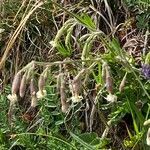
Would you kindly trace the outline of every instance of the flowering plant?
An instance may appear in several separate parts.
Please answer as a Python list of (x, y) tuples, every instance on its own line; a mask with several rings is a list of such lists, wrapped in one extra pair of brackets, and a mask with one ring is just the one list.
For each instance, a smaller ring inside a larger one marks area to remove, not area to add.
[(142, 66), (142, 73), (146, 79), (150, 79), (150, 51), (146, 56), (145, 62)]

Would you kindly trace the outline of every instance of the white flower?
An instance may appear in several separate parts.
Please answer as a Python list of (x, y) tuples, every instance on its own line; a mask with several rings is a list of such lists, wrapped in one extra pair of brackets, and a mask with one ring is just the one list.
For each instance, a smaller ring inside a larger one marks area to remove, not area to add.
[(150, 147), (150, 129), (149, 127), (147, 134), (147, 138), (146, 139), (147, 145), (149, 145)]
[(16, 103), (17, 101), (17, 95), (15, 94), (9, 94), (7, 97), (12, 103)]
[(110, 93), (109, 94), (108, 96), (107, 94), (106, 100), (109, 102), (113, 103), (117, 101), (117, 96)]
[(150, 119), (149, 119), (145, 121), (143, 125), (146, 126), (150, 124)]
[(4, 32), (6, 30), (1, 28), (0, 29), (0, 34)]
[(37, 98), (40, 99), (41, 99), (47, 95), (47, 94), (46, 90), (41, 90), (43, 91), (39, 90), (36, 94)]
[(55, 47), (53, 48), (57, 47), (57, 43), (55, 41), (50, 41), (49, 43), (53, 46), (51, 47)]
[(77, 96), (72, 96), (71, 99), (73, 102), (74, 103), (79, 102), (84, 98), (82, 96), (76, 95)]

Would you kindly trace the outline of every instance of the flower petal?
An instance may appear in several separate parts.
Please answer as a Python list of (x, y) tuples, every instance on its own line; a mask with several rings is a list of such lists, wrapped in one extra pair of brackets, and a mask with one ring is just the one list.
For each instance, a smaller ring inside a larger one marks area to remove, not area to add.
[(82, 101), (83, 97), (78, 95), (79, 96), (72, 96), (71, 98), (73, 102), (74, 103)]
[(109, 92), (109, 96), (108, 94), (106, 98), (107, 101), (112, 103), (117, 101), (117, 96), (110, 93)]

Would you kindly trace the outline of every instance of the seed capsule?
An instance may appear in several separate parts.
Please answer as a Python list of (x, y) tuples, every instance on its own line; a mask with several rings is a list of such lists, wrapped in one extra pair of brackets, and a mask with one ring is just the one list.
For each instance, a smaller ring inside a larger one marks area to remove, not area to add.
[(26, 89), (27, 80), (26, 75), (26, 74), (25, 72), (21, 80), (20, 87), (19, 91), (20, 97), (24, 97)]
[(19, 92), (21, 78), (21, 73), (19, 72), (15, 75), (12, 85), (12, 94), (17, 94), (18, 90)]

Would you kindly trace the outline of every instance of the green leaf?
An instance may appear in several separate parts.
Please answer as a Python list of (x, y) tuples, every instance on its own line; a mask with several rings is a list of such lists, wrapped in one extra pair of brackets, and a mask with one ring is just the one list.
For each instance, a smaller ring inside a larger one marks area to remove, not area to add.
[(71, 49), (69, 49), (62, 44), (60, 42), (57, 46), (57, 49), (62, 56), (67, 57), (71, 56), (72, 52)]
[(93, 20), (85, 13), (84, 12), (81, 16), (80, 18), (79, 16), (80, 20), (82, 20), (83, 23), (90, 28), (96, 29), (96, 26)]
[(51, 108), (55, 108), (58, 107), (54, 104), (47, 104), (49, 105), (45, 105), (45, 107)]
[(55, 124), (56, 126), (60, 125), (64, 123), (64, 120), (58, 120), (60, 121), (56, 121)]
[(55, 116), (60, 115), (60, 112), (56, 111), (55, 111), (51, 112), (52, 115), (57, 115)]
[(139, 132), (138, 126), (136, 121), (133, 107), (132, 108), (133, 104), (132, 106), (131, 103), (128, 99), (127, 97), (127, 99), (129, 108), (130, 108), (130, 110), (132, 117), (133, 121), (134, 129), (137, 135)]
[(89, 150), (95, 150), (94, 146), (91, 145), (85, 142), (78, 136), (71, 132), (70, 131), (70, 135), (79, 143)]
[(80, 137), (84, 142), (89, 143), (91, 143), (96, 137), (97, 139), (97, 134), (95, 133), (82, 133), (84, 134), (79, 135), (79, 139)]
[(99, 84), (99, 80), (94, 71), (92, 71), (93, 76), (97, 84), (98, 82)]

